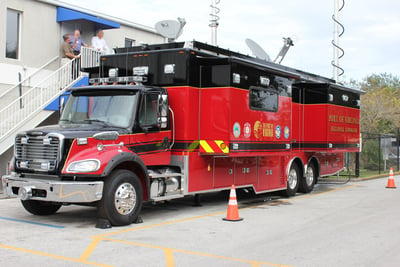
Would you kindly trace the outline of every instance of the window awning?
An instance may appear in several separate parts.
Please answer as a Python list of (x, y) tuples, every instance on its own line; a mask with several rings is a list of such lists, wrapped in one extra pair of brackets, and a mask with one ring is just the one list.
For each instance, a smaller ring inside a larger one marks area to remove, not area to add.
[(116, 22), (108, 20), (91, 15), (74, 10), (62, 7), (57, 7), (57, 22), (71, 21), (80, 20), (84, 20), (92, 22), (96, 25), (96, 28), (101, 29), (109, 29), (120, 28), (120, 24)]

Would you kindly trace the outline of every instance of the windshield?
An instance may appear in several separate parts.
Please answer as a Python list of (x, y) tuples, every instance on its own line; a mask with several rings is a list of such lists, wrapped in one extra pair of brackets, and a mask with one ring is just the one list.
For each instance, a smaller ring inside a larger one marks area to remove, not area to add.
[(129, 126), (133, 116), (134, 106), (136, 106), (136, 92), (132, 91), (124, 91), (122, 92), (116, 91), (110, 92), (100, 92), (90, 93), (74, 92), (69, 98), (60, 119), (60, 124), (69, 124), (73, 123), (80, 124), (100, 124), (104, 126), (125, 128)]

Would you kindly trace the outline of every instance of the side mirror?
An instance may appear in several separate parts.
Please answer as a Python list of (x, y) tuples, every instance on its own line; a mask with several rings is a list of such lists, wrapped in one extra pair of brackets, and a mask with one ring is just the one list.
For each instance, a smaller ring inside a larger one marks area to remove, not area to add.
[(168, 95), (164, 94), (160, 94), (158, 97), (158, 124), (160, 128), (160, 129), (164, 129), (168, 127), (168, 116), (169, 106), (168, 99)]
[(66, 101), (68, 99), (69, 95), (67, 94), (63, 94), (59, 96), (59, 111), (60, 115), (61, 115), (65, 107)]

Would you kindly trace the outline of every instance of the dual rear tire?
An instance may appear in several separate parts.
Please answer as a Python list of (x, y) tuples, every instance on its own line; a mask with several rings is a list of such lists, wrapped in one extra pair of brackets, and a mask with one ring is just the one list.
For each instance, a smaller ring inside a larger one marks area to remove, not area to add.
[(299, 187), (299, 191), (303, 193), (308, 193), (312, 191), (316, 182), (317, 178), (317, 171), (314, 162), (310, 162), (307, 166), (304, 177), (301, 180), (301, 182)]
[(308, 193), (312, 191), (314, 187), (317, 177), (317, 172), (315, 164), (311, 161), (307, 166), (304, 178), (297, 163), (293, 162), (290, 168), (287, 179), (287, 188), (284, 194), (287, 198), (296, 195), (297, 192)]

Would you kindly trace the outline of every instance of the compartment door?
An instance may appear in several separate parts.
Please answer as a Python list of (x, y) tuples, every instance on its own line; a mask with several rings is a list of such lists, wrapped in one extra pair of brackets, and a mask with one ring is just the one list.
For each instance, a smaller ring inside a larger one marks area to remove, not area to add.
[(233, 183), (234, 185), (234, 160), (233, 158), (225, 157), (214, 157), (213, 170), (213, 188), (219, 188), (230, 187)]
[(293, 88), (292, 95), (292, 148), (301, 150), (303, 148), (304, 136), (304, 89), (299, 87), (294, 86)]

